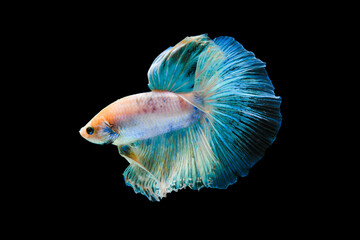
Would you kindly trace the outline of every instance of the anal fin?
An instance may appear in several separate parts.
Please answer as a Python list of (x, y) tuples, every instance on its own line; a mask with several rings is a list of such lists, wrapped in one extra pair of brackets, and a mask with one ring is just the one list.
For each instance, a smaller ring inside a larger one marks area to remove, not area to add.
[(158, 201), (169, 193), (187, 187), (194, 189), (200, 189), (203, 187), (218, 187), (216, 178), (217, 172), (221, 169), (209, 142), (208, 141), (210, 133), (203, 119), (198, 122), (186, 128), (144, 140), (137, 141), (129, 145), (119, 147), (119, 153), (130, 162), (130, 166), (124, 171), (124, 177), (127, 185), (132, 187), (136, 193), (141, 193), (150, 199)]

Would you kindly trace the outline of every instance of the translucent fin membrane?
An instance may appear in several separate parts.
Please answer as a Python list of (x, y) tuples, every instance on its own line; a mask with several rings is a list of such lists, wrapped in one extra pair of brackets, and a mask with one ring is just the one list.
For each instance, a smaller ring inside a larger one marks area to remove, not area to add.
[(205, 35), (201, 35), (194, 37), (188, 37), (173, 47), (171, 47), (166, 50), (157, 57), (149, 69), (148, 74), (149, 83), (148, 85), (151, 90), (163, 90), (177, 93), (180, 92), (189, 92), (193, 90), (196, 67), (199, 55), (202, 53), (211, 40)]
[[(219, 49), (214, 46), (212, 52), (200, 57), (209, 58), (205, 55), (215, 55), (219, 50), (222, 51), (225, 58), (217, 69), (216, 73), (210, 79), (199, 81), (197, 86), (195, 86), (195, 90), (201, 91), (205, 103), (210, 110), (208, 112), (214, 131), (210, 141), (215, 154), (220, 161), (224, 170), (223, 175), (228, 176), (231, 180), (233, 175), (246, 176), (250, 168), (264, 155), (265, 151), (273, 142), (280, 127), (281, 121), (280, 106), (281, 102), (281, 98), (274, 95), (274, 88), (264, 68), (266, 64), (255, 58), (254, 54), (244, 49), (243, 46), (230, 37), (220, 37), (214, 40)], [(228, 186), (231, 182), (226, 182), (226, 178), (218, 178), (217, 187), (223, 188)]]
[(237, 176), (246, 176), (253, 165), (262, 158), (266, 150), (275, 139), (281, 124), (281, 117), (280, 110), (281, 98), (274, 95), (274, 88), (265, 69), (265, 63), (256, 58), (253, 53), (245, 50), (243, 46), (230, 37), (219, 37), (212, 41), (205, 35), (187, 38), (172, 48), (167, 49), (155, 60), (148, 73), (150, 89), (178, 92), (194, 92), (201, 103), (198, 107), (203, 113), (199, 121), (189, 127), (149, 139), (136, 142), (130, 145), (119, 147), (120, 153), (131, 163), (124, 173), (126, 183), (134, 188), (135, 192), (139, 192), (145, 195), (151, 200), (159, 200), (169, 192), (187, 187), (198, 189), (203, 187), (224, 188), (237, 181)]
[(202, 124), (202, 121), (184, 129), (162, 135), (149, 139), (136, 142), (129, 146), (125, 147), (130, 149), (125, 153), (120, 150), (120, 154), (127, 158), (131, 164), (124, 173), (126, 183), (134, 188), (135, 192), (139, 192), (145, 195), (151, 200), (159, 200), (171, 191), (181, 189), (188, 186), (193, 189), (199, 189), (205, 186), (210, 188), (216, 175), (217, 160), (208, 141), (210, 134), (210, 130), (206, 125)]

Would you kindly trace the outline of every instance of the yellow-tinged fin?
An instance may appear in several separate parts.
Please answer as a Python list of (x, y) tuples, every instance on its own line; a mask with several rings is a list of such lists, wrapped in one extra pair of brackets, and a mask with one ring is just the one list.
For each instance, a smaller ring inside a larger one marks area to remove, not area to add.
[(131, 165), (135, 165), (139, 167), (148, 173), (150, 172), (142, 165), (142, 164), (139, 160), (138, 156), (134, 153), (132, 148), (129, 146), (134, 146), (134, 144), (130, 144), (132, 145), (124, 145), (118, 146), (119, 154), (125, 158)]
[(188, 186), (193, 189), (199, 189), (203, 187), (212, 187), (215, 179), (219, 174), (216, 170), (221, 169), (212, 149), (211, 145), (208, 141), (211, 133), (208, 125), (199, 122), (187, 128), (161, 135), (148, 139), (139, 141), (125, 147), (126, 153), (123, 151), (122, 155), (127, 158), (131, 158), (130, 165), (124, 172), (124, 177), (127, 185), (132, 186), (136, 193), (141, 193), (148, 197), (152, 201), (158, 201), (168, 193), (172, 191), (184, 188)]

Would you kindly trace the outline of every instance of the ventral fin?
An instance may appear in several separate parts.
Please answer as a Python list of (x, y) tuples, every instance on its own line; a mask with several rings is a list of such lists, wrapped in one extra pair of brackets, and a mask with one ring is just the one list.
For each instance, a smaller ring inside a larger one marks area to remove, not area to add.
[(122, 156), (132, 165), (136, 165), (140, 168), (141, 168), (145, 171), (149, 173), (149, 171), (145, 168), (141, 162), (142, 162), (137, 155), (133, 150), (135, 149), (130, 146), (134, 146), (134, 144), (130, 144), (132, 145), (121, 145), (118, 147), (119, 153)]

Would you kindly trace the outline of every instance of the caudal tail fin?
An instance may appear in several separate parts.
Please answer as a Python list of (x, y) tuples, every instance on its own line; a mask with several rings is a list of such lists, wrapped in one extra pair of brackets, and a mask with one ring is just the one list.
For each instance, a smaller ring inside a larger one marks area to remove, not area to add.
[(250, 168), (261, 159), (268, 147), (273, 143), (279, 130), (282, 118), (280, 111), (281, 97), (275, 96), (273, 85), (265, 69), (265, 63), (256, 58), (252, 52), (248, 51), (239, 43), (231, 37), (219, 37), (214, 40), (214, 44), (209, 46), (199, 58), (195, 78), (194, 90), (202, 96), (207, 120), (202, 123), (211, 125), (213, 132), (210, 137), (209, 141), (222, 167), (222, 177), (218, 177), (217, 187), (222, 188), (233, 182), (236, 175), (246, 176)]
[(151, 200), (159, 200), (169, 192), (178, 190), (188, 186), (194, 189), (199, 189), (203, 187), (224, 188), (237, 181), (237, 176), (246, 176), (250, 168), (261, 159), (267, 149), (275, 139), (281, 124), (281, 117), (280, 110), (281, 98), (274, 95), (274, 88), (265, 69), (265, 64), (231, 37), (219, 37), (212, 40), (205, 35), (186, 38), (175, 46), (166, 50), (157, 57), (150, 68), (148, 74), (150, 89), (184, 93), (193, 92), (192, 104), (203, 112), (202, 117), (197, 122), (186, 128), (148, 139), (135, 142), (128, 146), (120, 146), (119, 151), (131, 164), (124, 173), (126, 183), (134, 188), (135, 192), (139, 192), (145, 195)]

